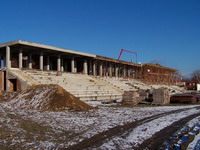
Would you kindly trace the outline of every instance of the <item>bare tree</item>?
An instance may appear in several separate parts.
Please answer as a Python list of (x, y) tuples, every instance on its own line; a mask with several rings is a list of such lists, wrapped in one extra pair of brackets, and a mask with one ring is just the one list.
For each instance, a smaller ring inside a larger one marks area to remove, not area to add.
[(177, 71), (176, 73), (175, 71), (175, 76), (176, 80), (182, 80), (183, 78), (183, 76), (181, 72)]
[(192, 80), (197, 81), (195, 82), (200, 83), (200, 70), (195, 70), (192, 74)]

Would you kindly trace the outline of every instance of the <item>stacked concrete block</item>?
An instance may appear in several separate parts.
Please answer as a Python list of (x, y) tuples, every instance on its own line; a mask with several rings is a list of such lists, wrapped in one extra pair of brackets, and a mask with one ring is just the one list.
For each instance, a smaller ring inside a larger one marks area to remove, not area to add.
[(140, 90), (136, 91), (125, 91), (123, 95), (122, 96), (122, 104), (138, 104), (138, 103), (146, 98), (146, 94), (144, 94), (144, 92)]
[(169, 90), (166, 88), (161, 88), (157, 89), (154, 89), (153, 92), (153, 100), (152, 104), (162, 105), (167, 104), (171, 103), (170, 102), (170, 97)]

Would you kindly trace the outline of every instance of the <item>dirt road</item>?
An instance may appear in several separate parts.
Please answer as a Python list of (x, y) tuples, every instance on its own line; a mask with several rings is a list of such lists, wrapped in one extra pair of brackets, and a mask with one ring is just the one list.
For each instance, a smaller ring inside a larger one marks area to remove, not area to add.
[[(121, 126), (117, 126), (108, 130), (93, 136), (93, 137), (86, 139), (79, 143), (67, 148), (67, 150), (72, 150), (91, 149), (95, 148), (98, 149), (102, 149), (98, 147), (102, 146), (101, 145), (110, 139), (115, 138), (113, 137), (119, 136), (124, 137), (135, 128), (143, 124), (145, 124), (149, 122), (167, 115), (180, 113), (181, 112), (187, 111), (191, 110), (187, 108), (185, 109), (175, 110), (173, 111), (160, 114), (145, 118), (141, 120), (135, 121)], [(152, 138), (146, 140), (141, 144), (136, 147), (131, 147), (134, 149), (159, 149), (159, 147), (162, 143), (187, 122), (195, 117), (200, 116), (200, 113), (196, 113), (196, 114), (191, 115), (183, 118), (175, 122), (169, 126), (163, 129), (152, 136)], [(195, 107), (199, 110), (200, 108), (200, 107)], [(193, 109), (195, 108), (190, 108)]]

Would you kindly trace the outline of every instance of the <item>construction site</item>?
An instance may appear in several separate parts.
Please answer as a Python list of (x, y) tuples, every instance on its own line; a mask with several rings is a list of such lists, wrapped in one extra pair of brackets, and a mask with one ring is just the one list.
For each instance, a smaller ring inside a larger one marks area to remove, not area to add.
[[(119, 149), (162, 149), (178, 147), (193, 148), (197, 145), (200, 131), (199, 102), (200, 95), (198, 93), (194, 94), (182, 94), (187, 92), (184, 87), (176, 86), (176, 74), (177, 70), (157, 64), (149, 63), (140, 64), (136, 62), (129, 62), (120, 60), (120, 56), (125, 52), (136, 54), (138, 53), (122, 49), (117, 59), (65, 49), (19, 40), (0, 44), (0, 134), (0, 149), (66, 149), (71, 150), (94, 149), (104, 150)], [(181, 102), (193, 103), (192, 105), (170, 106), (170, 102), (180, 102), (181, 97)], [(188, 136), (186, 142), (180, 142), (184, 136)], [(168, 140), (170, 144), (165, 144)], [(142, 104), (142, 107), (137, 105)]]
[(33, 85), (44, 84), (56, 84), (60, 86), (68, 92), (82, 101), (91, 101), (95, 100), (100, 101), (110, 101), (122, 99), (124, 92), (135, 92), (139, 90), (147, 90), (151, 91), (154, 89), (167, 88), (170, 94), (180, 93), (184, 91), (184, 89), (176, 85), (176, 78), (175, 74), (177, 70), (172, 68), (165, 67), (158, 64), (153, 64), (149, 63), (141, 64), (119, 60), (122, 52), (132, 52), (122, 49), (118, 59), (115, 59), (86, 53), (39, 44), (20, 40), (18, 40), (0, 44), (1, 71), (0, 69), (0, 90), (10, 92), (21, 91)]

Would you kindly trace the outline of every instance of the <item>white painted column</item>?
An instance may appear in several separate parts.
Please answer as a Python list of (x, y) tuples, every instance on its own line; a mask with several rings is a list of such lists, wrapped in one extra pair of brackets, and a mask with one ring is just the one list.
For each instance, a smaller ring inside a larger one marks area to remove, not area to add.
[(84, 70), (84, 74), (88, 74), (88, 64), (86, 59), (85, 58), (83, 65)]
[(6, 68), (11, 68), (10, 55), (10, 47), (8, 46), (6, 46)]
[(71, 72), (74, 73), (75, 71), (74, 67), (75, 67), (74, 57), (72, 57), (71, 62)]
[(18, 65), (19, 69), (22, 69), (23, 65), (23, 53), (21, 48), (19, 51), (19, 61), (18, 59), (19, 63), (19, 67)]
[(40, 52), (40, 70), (43, 70), (43, 52)]
[(28, 68), (31, 69), (32, 69), (32, 54), (30, 52), (28, 60)]
[(47, 62), (47, 71), (51, 70), (50, 69), (50, 57), (48, 55), (46, 60)]
[(61, 64), (61, 57), (62, 56), (58, 55), (57, 60), (57, 71), (60, 71), (61, 67), (60, 68)]
[(100, 62), (99, 71), (100, 76), (103, 76), (103, 64), (104, 63)]
[(96, 76), (96, 61), (94, 59), (93, 64), (93, 75)]

